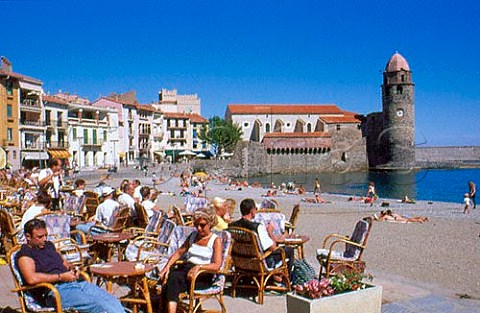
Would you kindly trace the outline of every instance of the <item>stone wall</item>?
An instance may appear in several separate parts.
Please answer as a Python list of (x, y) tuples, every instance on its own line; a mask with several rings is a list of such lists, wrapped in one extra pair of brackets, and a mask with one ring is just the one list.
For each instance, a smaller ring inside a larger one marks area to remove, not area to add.
[[(224, 160), (195, 160), (194, 168), (205, 170), (209, 173), (234, 177), (245, 177), (274, 173), (295, 173), (345, 171), (352, 171), (367, 170), (367, 161), (364, 137), (349, 146), (341, 145), (333, 147), (329, 153), (312, 155), (308, 154), (302, 155), (293, 154), (277, 155), (267, 154), (261, 143), (253, 142), (242, 142), (238, 144), (232, 159)], [(415, 149), (417, 167), (426, 168), (447, 168), (470, 167), (480, 167), (480, 146), (472, 146), (470, 147), (424, 147)], [(345, 151), (346, 159), (342, 160)]]
[(480, 146), (459, 146), (455, 147), (417, 147), (415, 151), (416, 159), (416, 166), (424, 168), (440, 168), (463, 167), (480, 167)]
[(245, 177), (274, 173), (295, 173), (345, 171), (367, 170), (366, 143), (359, 129), (345, 129), (345, 131), (338, 131), (332, 134), (332, 140), (333, 144), (331, 148), (313, 153), (304, 152), (300, 153), (268, 154), (262, 143), (245, 141), (238, 143), (233, 156), (231, 160), (199, 160), (195, 162), (195, 166), (216, 174), (220, 174), (238, 177)]

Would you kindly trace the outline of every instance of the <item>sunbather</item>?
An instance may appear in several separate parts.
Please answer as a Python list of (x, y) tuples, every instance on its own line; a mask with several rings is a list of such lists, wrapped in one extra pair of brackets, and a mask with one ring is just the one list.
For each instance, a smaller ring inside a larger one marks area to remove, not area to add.
[(398, 222), (401, 223), (410, 223), (417, 222), (422, 223), (428, 221), (427, 217), (418, 216), (414, 217), (406, 217), (399, 214), (394, 213), (390, 210), (383, 210), (385, 211), (381, 211), (379, 216), (378, 217), (375, 213), (374, 215), (374, 219), (380, 221)]
[(314, 198), (305, 198), (301, 200), (308, 203), (331, 203), (333, 202), (323, 199), (320, 195), (316, 194)]

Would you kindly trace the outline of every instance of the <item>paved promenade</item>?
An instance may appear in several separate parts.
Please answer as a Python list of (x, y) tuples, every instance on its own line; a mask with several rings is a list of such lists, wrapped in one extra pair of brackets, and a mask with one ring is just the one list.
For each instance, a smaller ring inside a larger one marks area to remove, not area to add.
[[(440, 292), (434, 292), (421, 288), (413, 286), (405, 282), (376, 280), (375, 283), (383, 286), (384, 290), (382, 310), (382, 313), (397, 313), (401, 312), (416, 313), (426, 312), (435, 313), (471, 313), (480, 312), (480, 300), (470, 300), (448, 297)], [(266, 294), (264, 305), (257, 304), (250, 299), (240, 298), (225, 297), (227, 311), (231, 313), (242, 313), (249, 312), (253, 313), (282, 312), (286, 312), (286, 297), (281, 295)], [(9, 292), (14, 286), (10, 271), (8, 266), (0, 266), (0, 313), (4, 312), (5, 308), (9, 307), (19, 311), (19, 304), (15, 294)], [(207, 303), (206, 307), (216, 308), (214, 303)]]
[[(416, 281), (403, 277), (386, 274), (385, 272), (375, 272), (372, 267), (370, 272), (375, 278), (373, 283), (383, 287), (383, 298), (382, 313), (407, 312), (417, 313), (424, 312), (438, 313), (457, 312), (480, 312), (480, 295), (469, 294), (477, 299), (462, 299), (452, 291), (443, 289), (437, 286), (427, 285), (421, 285)], [(250, 299), (240, 298), (233, 298), (227, 295), (225, 299), (228, 312), (236, 313), (253, 312), (286, 312), (286, 297), (282, 295), (266, 294), (265, 305), (258, 305)], [(18, 309), (19, 305), (15, 294), (9, 292), (13, 287), (13, 281), (8, 266), (0, 266), (0, 309), (0, 313), (7, 307)], [(151, 177), (143, 177), (139, 171), (129, 169), (110, 176), (105, 182), (117, 187), (122, 178), (138, 177), (145, 184), (152, 185)], [(105, 178), (107, 172), (86, 172), (81, 174), (92, 184), (88, 188), (93, 188), (98, 182), (101, 177)], [(314, 255), (313, 247), (308, 251), (310, 255)], [(173, 196), (172, 201), (182, 201)], [(314, 265), (315, 260), (308, 260)]]

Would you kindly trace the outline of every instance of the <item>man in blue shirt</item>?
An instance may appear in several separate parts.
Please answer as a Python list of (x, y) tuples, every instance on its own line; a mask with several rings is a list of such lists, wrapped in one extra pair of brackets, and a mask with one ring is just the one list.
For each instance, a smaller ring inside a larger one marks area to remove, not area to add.
[[(60, 295), (63, 309), (73, 308), (80, 312), (103, 313), (101, 312), (118, 313), (124, 313), (125, 311), (117, 298), (95, 285), (85, 281), (79, 281), (79, 275), (63, 257), (57, 252), (53, 243), (47, 240), (47, 233), (45, 221), (34, 219), (26, 223), (24, 229), (25, 236), (27, 243), (23, 245), (17, 254), (15, 261), (22, 276), (24, 281), (31, 286), (40, 283), (50, 283), (54, 284)], [(32, 295), (47, 305), (52, 306), (53, 297), (46, 295), (38, 295)]]

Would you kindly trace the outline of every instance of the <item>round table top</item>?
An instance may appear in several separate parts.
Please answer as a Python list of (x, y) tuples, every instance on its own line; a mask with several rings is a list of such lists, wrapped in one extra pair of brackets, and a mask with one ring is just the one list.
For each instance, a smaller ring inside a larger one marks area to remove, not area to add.
[(94, 275), (103, 276), (143, 276), (147, 272), (153, 269), (154, 265), (152, 264), (143, 264), (142, 262), (126, 261), (119, 262), (110, 262), (98, 264), (93, 264), (90, 266), (90, 270)]
[(104, 233), (91, 236), (93, 240), (108, 243), (112, 243), (119, 242), (123, 240), (130, 240), (134, 236), (130, 233), (123, 233), (119, 232), (117, 233), (107, 232), (109, 233)]
[(291, 245), (303, 243), (308, 242), (310, 239), (310, 237), (306, 235), (281, 235), (274, 238), (277, 243), (289, 245)]

